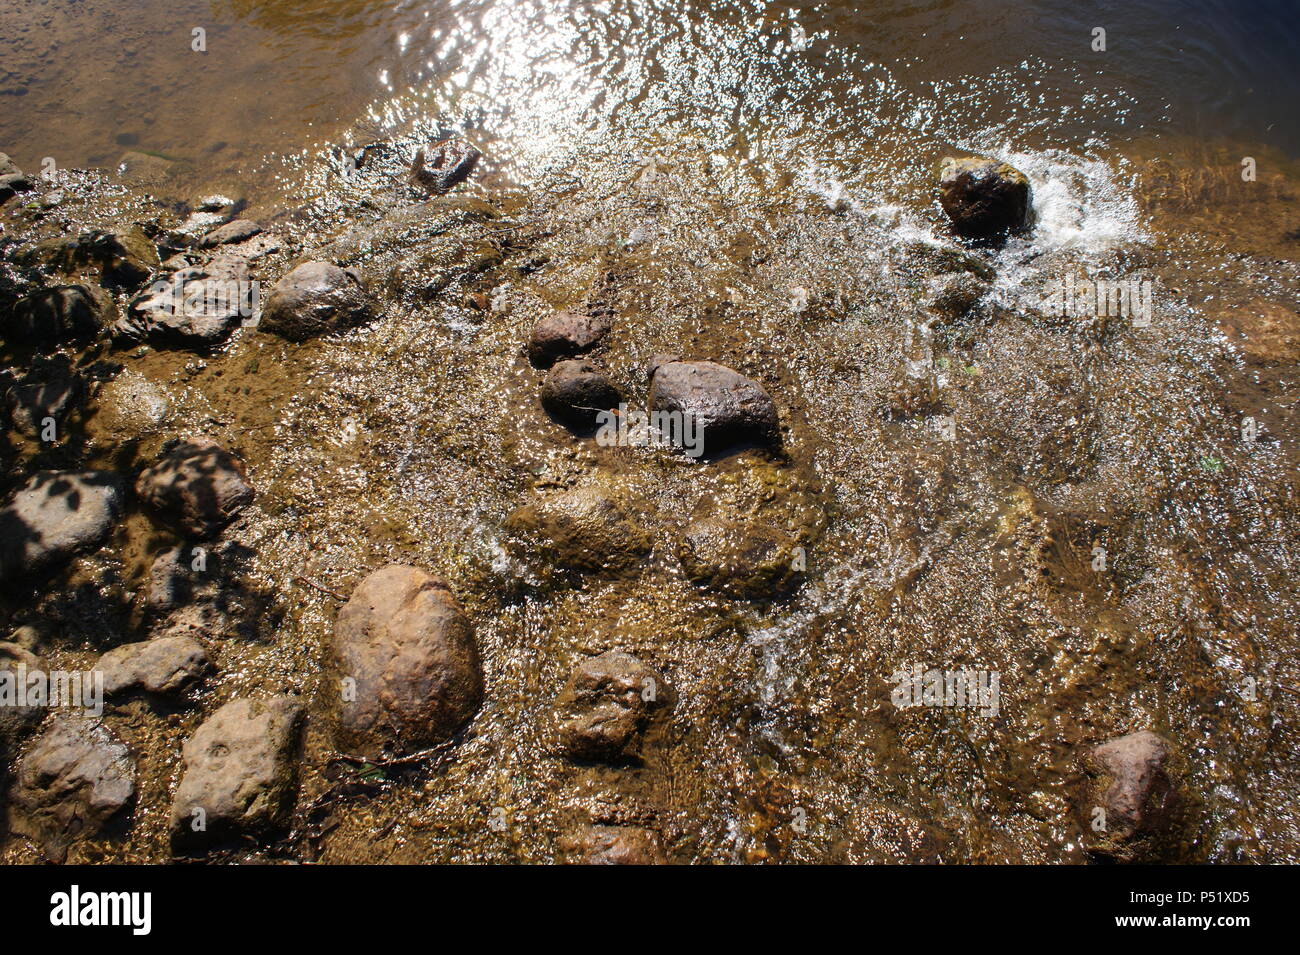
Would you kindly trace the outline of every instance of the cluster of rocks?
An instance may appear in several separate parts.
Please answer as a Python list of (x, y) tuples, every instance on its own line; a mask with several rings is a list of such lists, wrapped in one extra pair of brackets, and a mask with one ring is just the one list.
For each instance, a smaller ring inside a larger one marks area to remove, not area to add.
[[(221, 587), (219, 569), (240, 559), (230, 542), (204, 549), (205, 570), (195, 569), (195, 542), (213, 541), (256, 497), (242, 460), (213, 441), (197, 437), (174, 441), (133, 483), (106, 471), (38, 471), (0, 510), (0, 583), (34, 582), (73, 558), (103, 545), (126, 514), (131, 494), (155, 519), (188, 541), (159, 555), (150, 572), (148, 606), (171, 622), (158, 636), (110, 649), (96, 662), (110, 699), (137, 694), (181, 701), (216, 671), (203, 639), (211, 620), (176, 613), (214, 605)], [(338, 752), (376, 763), (418, 754), (457, 739), (481, 707), (486, 689), (472, 623), (447, 583), (414, 566), (390, 563), (361, 579), (340, 611), (327, 644), (328, 672), (321, 709)], [(10, 309), (2, 330), (7, 341), (28, 345), (83, 345), (103, 335), (204, 350), (221, 344), (255, 305), (242, 291), (218, 310), (178, 307), (188, 293), (219, 285), (250, 289), (254, 263), (276, 247), (258, 223), (236, 217), (233, 204), (212, 201), (195, 210), (202, 235), (165, 261), (142, 230), (90, 233), (33, 250), (34, 260), (78, 279), (29, 293)], [(239, 840), (270, 840), (292, 823), (306, 710), (296, 697), (231, 699), (201, 722), (186, 742), (169, 820), (172, 848), (188, 853)], [(56, 857), (74, 842), (126, 824), (136, 797), (136, 769), (130, 749), (100, 719), (53, 717), (16, 767), (8, 795), (14, 831), (39, 841)], [(645, 766), (673, 707), (673, 691), (663, 674), (624, 650), (612, 649), (578, 662), (552, 704), (548, 731), (555, 753), (572, 763), (622, 771)], [(1085, 754), (1088, 847), (1094, 853), (1124, 862), (1158, 858), (1178, 806), (1166, 741), (1145, 730), (1094, 747)], [(579, 574), (636, 574), (654, 545), (629, 502), (602, 488), (587, 486), (561, 492), (515, 509), (505, 526), (535, 560)], [(763, 384), (719, 363), (662, 356), (649, 364), (646, 412), (692, 419), (709, 457), (745, 448), (781, 449), (781, 423), (775, 403)], [(540, 403), (554, 419), (579, 432), (626, 405), (626, 395), (592, 356), (615, 330), (608, 310), (558, 311), (534, 325), (526, 347), (530, 365), (544, 372)], [(797, 539), (774, 527), (704, 515), (686, 527), (676, 553), (687, 580), (737, 599), (778, 598), (798, 585)], [(290, 267), (260, 306), (259, 328), (293, 342), (349, 331), (373, 321), (379, 310), (358, 270), (311, 259)], [(939, 202), (958, 235), (977, 243), (996, 243), (1032, 227), (1032, 198), (1027, 178), (1009, 165), (978, 157), (945, 159), (940, 171)], [(61, 423), (86, 398), (86, 383), (67, 361), (44, 359), (5, 383), (5, 407), (16, 430), (32, 438), (47, 417)], [(563, 836), (559, 847), (571, 860), (591, 864), (657, 864), (667, 860), (658, 834), (652, 828), (593, 819)], [(481, 157), (472, 147), (453, 139), (418, 153), (408, 181), (428, 194), (441, 195), (469, 176)], [(934, 292), (934, 311), (961, 313), (987, 291), (987, 280), (958, 269)], [(0, 715), (0, 758), (7, 758), (44, 717), (40, 710), (7, 708)], [(898, 838), (914, 857), (939, 857), (929, 828), (907, 823)], [(0, 668), (44, 665), (28, 647), (0, 642)], [(31, 183), (0, 153), (0, 201)], [(135, 294), (121, 316), (112, 293)], [(899, 816), (876, 821), (899, 830)]]
[[(718, 363), (707, 361), (684, 361), (666, 355), (655, 359), (648, 369), (650, 382), (646, 408), (651, 416), (675, 415), (689, 422), (701, 439), (700, 453), (713, 456), (746, 446), (780, 448), (780, 424), (775, 404), (762, 384)], [(612, 317), (605, 311), (558, 311), (538, 321), (532, 329), (526, 349), (531, 365), (546, 370), (540, 392), (542, 405), (553, 418), (576, 430), (590, 428), (599, 421), (614, 424), (626, 399), (602, 368), (585, 356), (600, 344), (613, 329)]]

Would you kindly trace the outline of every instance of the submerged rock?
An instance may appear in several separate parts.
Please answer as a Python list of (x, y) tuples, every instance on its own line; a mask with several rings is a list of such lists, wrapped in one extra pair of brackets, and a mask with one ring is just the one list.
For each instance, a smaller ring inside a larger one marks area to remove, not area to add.
[(330, 646), (338, 682), (330, 690), (334, 740), (340, 750), (366, 757), (414, 751), (443, 742), (457, 732), (476, 712), (482, 700), (483, 684), (472, 626), (446, 584), (415, 567), (393, 564), (373, 572), (359, 584), (337, 617)]
[(1095, 746), (1087, 755), (1086, 764), (1096, 778), (1087, 818), (1088, 830), (1092, 835), (1091, 851), (1126, 862), (1154, 857), (1160, 836), (1167, 830), (1178, 797), (1166, 767), (1170, 752), (1170, 745), (1154, 732), (1143, 730)]
[(430, 194), (439, 195), (446, 192), (467, 178), (473, 171), (481, 157), (479, 151), (459, 137), (453, 137), (430, 146), (427, 156), (424, 149), (418, 150), (409, 175), (410, 183)]
[(619, 500), (597, 487), (584, 487), (563, 492), (517, 509), (507, 518), (506, 528), (530, 554), (561, 569), (615, 575), (625, 573), (641, 562), (651, 550), (651, 542), (641, 524), (631, 519)]
[(600, 369), (585, 360), (567, 360), (556, 363), (546, 375), (541, 388), (541, 401), (547, 412), (564, 423), (579, 427), (593, 425), (600, 412), (617, 408), (622, 399), (621, 394)]
[(105, 541), (123, 512), (124, 495), (121, 481), (116, 474), (100, 471), (60, 472), (45, 471), (36, 473), (0, 512), (0, 581), (5, 582), (43, 572), (81, 552), (96, 548)]
[(110, 441), (130, 441), (161, 429), (167, 421), (171, 411), (172, 399), (162, 388), (134, 370), (126, 369), (116, 378), (102, 386), (96, 397), (94, 419), (96, 427)]
[(220, 226), (207, 233), (198, 243), (199, 249), (210, 249), (218, 246), (242, 242), (261, 234), (263, 230), (262, 226), (255, 221), (244, 219), (237, 219)]
[(780, 440), (778, 416), (774, 402), (761, 384), (724, 366), (709, 361), (695, 362), (669, 361), (654, 367), (648, 404), (652, 412), (679, 413), (693, 418), (702, 435), (706, 453), (713, 454), (744, 442), (768, 446), (778, 445)]
[(560, 748), (568, 756), (579, 759), (603, 761), (635, 760), (640, 758), (645, 735), (653, 716), (667, 701), (668, 688), (662, 675), (631, 655), (615, 649), (583, 661), (574, 671), (555, 704), (556, 733)]
[(111, 296), (102, 288), (89, 284), (71, 284), (38, 291), (19, 300), (3, 325), (4, 339), (21, 344), (46, 344), (89, 341), (111, 326), (117, 319), (117, 309)]
[(137, 689), (153, 694), (178, 696), (186, 693), (205, 677), (213, 666), (202, 644), (188, 635), (165, 636), (117, 647), (100, 657), (94, 668), (103, 673), (104, 693), (110, 696)]
[(642, 828), (622, 826), (588, 825), (561, 838), (560, 847), (569, 863), (583, 865), (661, 865), (666, 863), (658, 834), (652, 830)]
[(528, 346), (528, 356), (532, 365), (539, 368), (549, 368), (558, 361), (571, 358), (590, 351), (611, 331), (612, 323), (608, 315), (561, 311), (540, 320), (532, 330)]
[(796, 540), (774, 528), (755, 524), (741, 524), (710, 518), (695, 522), (686, 529), (678, 553), (683, 569), (693, 583), (731, 596), (745, 598), (775, 598), (788, 594), (801, 574), (796, 568)]
[(1025, 229), (1030, 225), (1031, 190), (1028, 178), (1009, 164), (983, 156), (946, 157), (941, 163), (939, 175), (939, 196), (941, 205), (959, 236), (979, 240), (994, 240)]
[(255, 494), (242, 460), (207, 438), (194, 438), (181, 442), (140, 475), (136, 483), (137, 496), (156, 511), (165, 520), (187, 534), (201, 538), (214, 536), (254, 499)]
[(227, 703), (210, 716), (184, 745), (182, 774), (170, 814), (171, 845), (178, 850), (200, 849), (240, 837), (263, 838), (288, 825), (298, 790), (298, 753), (304, 717), (303, 705), (291, 697), (282, 696), (264, 700), (238, 699)]
[(60, 859), (71, 842), (96, 836), (129, 807), (135, 797), (135, 768), (129, 749), (99, 720), (79, 715), (60, 714), (17, 766), (16, 777), (9, 793), (11, 829), (43, 843), (48, 851)]
[(313, 261), (298, 266), (281, 279), (272, 289), (267, 299), (260, 322), (261, 328), (292, 341), (303, 341), (315, 336), (341, 332), (366, 324), (374, 317), (374, 308), (358, 273), (325, 262)]

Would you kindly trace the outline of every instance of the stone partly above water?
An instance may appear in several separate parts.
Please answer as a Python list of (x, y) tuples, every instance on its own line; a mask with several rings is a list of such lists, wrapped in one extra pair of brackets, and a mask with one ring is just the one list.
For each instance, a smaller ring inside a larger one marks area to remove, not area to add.
[(1030, 224), (1032, 201), (1029, 181), (1024, 175), (1008, 164), (984, 156), (946, 157), (941, 164), (939, 174), (939, 197), (941, 206), (951, 221), (955, 232), (966, 238), (989, 241), (1026, 229)]
[(607, 314), (589, 314), (571, 311), (560, 311), (538, 321), (532, 330), (528, 345), (529, 362), (536, 368), (549, 368), (559, 361), (576, 357), (593, 349), (611, 331), (612, 323)]
[(663, 676), (632, 655), (618, 650), (612, 650), (582, 661), (574, 671), (555, 704), (556, 733), (560, 749), (568, 756), (582, 760), (613, 761), (640, 759), (644, 738), (654, 716), (667, 704), (669, 689)]
[(462, 139), (454, 137), (432, 145), (428, 150), (421, 149), (417, 152), (409, 174), (409, 183), (431, 195), (441, 195), (466, 179), (473, 171), (481, 157), (479, 151)]
[(156, 511), (160, 517), (183, 532), (201, 538), (213, 537), (242, 511), (254, 498), (255, 492), (242, 461), (207, 438), (194, 438), (181, 442), (162, 456), (160, 460), (141, 474), (136, 483), (137, 496)]
[(326, 262), (312, 261), (298, 266), (281, 279), (272, 289), (266, 301), (260, 323), (260, 328), (292, 341), (303, 341), (316, 336), (342, 332), (366, 324), (374, 317), (374, 305), (366, 292), (361, 277), (352, 269), (344, 269)]
[(63, 472), (43, 471), (35, 474), (0, 512), (0, 582), (7, 583), (16, 578), (38, 574), (79, 553), (97, 547), (104, 542), (123, 513), (124, 494), (120, 478), (110, 472), (96, 471)]
[(223, 245), (242, 242), (260, 234), (263, 230), (261, 225), (251, 220), (243, 219), (237, 219), (219, 226), (208, 233), (197, 243), (199, 249), (211, 249)]
[(654, 369), (648, 402), (651, 412), (679, 413), (693, 418), (702, 435), (706, 454), (716, 454), (743, 443), (774, 447), (780, 444), (779, 418), (772, 398), (760, 383), (720, 364), (708, 361), (693, 362), (669, 361)]
[(377, 569), (358, 585), (336, 619), (330, 647), (335, 679), (326, 685), (335, 743), (341, 751), (369, 758), (417, 751), (446, 741), (472, 717), (482, 701), (483, 683), (472, 625), (446, 584), (416, 567), (394, 564)]
[(10, 823), (13, 830), (41, 842), (49, 853), (59, 859), (73, 841), (96, 836), (129, 807), (135, 796), (135, 767), (129, 750), (101, 721), (80, 715), (58, 715), (19, 764), (10, 793)]
[(546, 411), (561, 422), (574, 427), (591, 427), (601, 412), (617, 408), (622, 399), (621, 394), (601, 369), (586, 360), (574, 359), (557, 362), (551, 368), (544, 379), (541, 389), (541, 402)]
[(200, 849), (238, 838), (267, 836), (288, 825), (298, 786), (298, 755), (305, 710), (295, 698), (282, 696), (264, 700), (238, 699), (223, 705), (201, 725), (183, 747), (183, 772), (171, 810), (170, 825), (172, 848), (182, 851)]
[(1157, 843), (1168, 828), (1178, 795), (1166, 768), (1170, 752), (1170, 745), (1154, 732), (1144, 730), (1111, 740), (1092, 749), (1086, 756), (1087, 768), (1097, 776), (1092, 801), (1088, 805), (1087, 826), (1094, 840), (1089, 849), (1095, 853), (1126, 862), (1152, 858), (1158, 849)]
[(225, 341), (244, 318), (251, 317), (254, 307), (249, 269), (246, 260), (228, 255), (215, 257), (202, 264), (178, 270), (166, 279), (153, 284), (145, 293), (130, 303), (127, 317), (113, 328), (115, 337), (130, 339), (146, 339), (159, 345), (209, 349)]

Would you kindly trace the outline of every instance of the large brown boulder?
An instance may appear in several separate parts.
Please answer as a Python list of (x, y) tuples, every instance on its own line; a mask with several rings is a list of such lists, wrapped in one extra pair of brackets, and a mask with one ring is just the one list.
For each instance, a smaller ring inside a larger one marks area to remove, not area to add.
[(202, 539), (213, 536), (229, 523), (256, 496), (241, 459), (206, 438), (193, 438), (179, 443), (139, 476), (136, 483), (136, 493), (141, 500), (156, 510), (163, 519), (185, 533)]
[(482, 701), (483, 683), (472, 626), (446, 584), (415, 567), (395, 564), (375, 570), (358, 585), (336, 620), (330, 648), (337, 682), (329, 688), (335, 744), (343, 751), (370, 758), (421, 750), (448, 739), (472, 717)]

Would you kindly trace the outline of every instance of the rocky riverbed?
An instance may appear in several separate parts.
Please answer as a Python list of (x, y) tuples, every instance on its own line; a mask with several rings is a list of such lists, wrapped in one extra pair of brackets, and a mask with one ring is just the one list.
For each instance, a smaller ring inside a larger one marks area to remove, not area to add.
[[(682, 138), (637, 151), (593, 148), (529, 183), (511, 182), (486, 145), (414, 139), (345, 144), (325, 164), (330, 189), (302, 208), (251, 205), (234, 196), (167, 196), (92, 170), (0, 178), (0, 330), (6, 367), (0, 554), (0, 670), (102, 673), (103, 715), (8, 705), (0, 716), (6, 861), (599, 862), (1295, 862), (1300, 855), (1295, 571), (1297, 567), (1297, 180), (1283, 167), (1253, 189), (1190, 164), (1131, 156), (1134, 230), (1105, 245), (1051, 241), (1064, 170), (937, 150), (930, 178), (900, 185), (898, 203), (869, 205), (820, 186), (774, 194), (732, 158)], [(648, 435), (652, 413), (702, 425), (698, 448)], [(1080, 305), (1100, 280), (1124, 291), (1123, 309)]]

